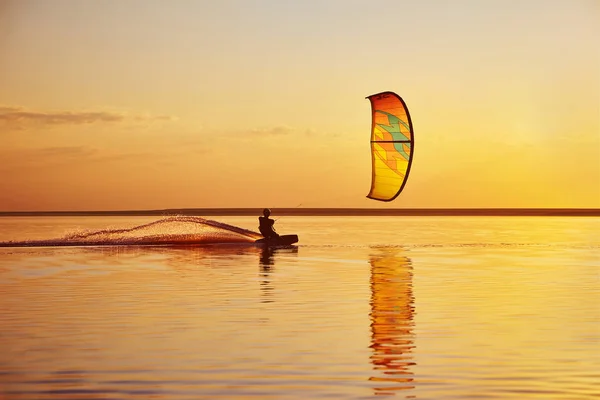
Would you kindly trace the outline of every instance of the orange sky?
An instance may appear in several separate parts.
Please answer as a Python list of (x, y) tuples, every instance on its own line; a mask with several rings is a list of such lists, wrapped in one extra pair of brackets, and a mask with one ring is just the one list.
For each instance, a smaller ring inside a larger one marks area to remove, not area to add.
[[(159, 1), (0, 0), (0, 211), (145, 209), (191, 207), (420, 207), (600, 207), (600, 8), (595, 0), (454, 1), (381, 1), (375, 5), (361, 1), (249, 2)], [(415, 128), (415, 154), (411, 175), (403, 193), (391, 204), (365, 199), (370, 186), (370, 105), (365, 96), (388, 90), (397, 92), (408, 104)]]

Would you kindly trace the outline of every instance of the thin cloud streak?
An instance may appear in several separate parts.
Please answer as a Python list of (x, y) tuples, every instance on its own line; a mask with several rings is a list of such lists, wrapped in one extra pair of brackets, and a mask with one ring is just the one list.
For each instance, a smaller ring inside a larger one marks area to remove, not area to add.
[(296, 129), (286, 126), (277, 126), (270, 128), (258, 128), (252, 129), (248, 132), (252, 135), (265, 136), (269, 136), (276, 135), (274, 136), (283, 135), (287, 135), (293, 133)]
[(72, 125), (78, 125), (100, 123), (116, 123), (130, 120), (138, 122), (147, 121), (171, 121), (177, 118), (165, 115), (151, 116), (153, 115), (129, 115), (125, 113), (102, 111), (64, 111), (48, 112), (28, 110), (22, 107), (8, 106), (0, 106), (0, 123), (10, 126), (32, 125), (39, 126)]
[(325, 133), (309, 128), (303, 129), (282, 125), (277, 125), (279, 126), (242, 129), (219, 130), (215, 130), (204, 128), (198, 134), (205, 135), (209, 133), (215, 138), (232, 139), (265, 138), (268, 137), (300, 136), (311, 137), (321, 135)]
[(85, 146), (65, 146), (61, 147), (48, 147), (37, 150), (37, 152), (33, 155), (44, 157), (83, 157), (90, 156), (98, 152), (97, 148), (93, 148)]

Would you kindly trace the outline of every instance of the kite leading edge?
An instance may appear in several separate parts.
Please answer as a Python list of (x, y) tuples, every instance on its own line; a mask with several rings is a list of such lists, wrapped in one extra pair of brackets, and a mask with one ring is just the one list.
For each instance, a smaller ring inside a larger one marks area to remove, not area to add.
[(414, 149), (414, 137), (412, 123), (408, 109), (403, 99), (393, 92), (383, 92), (366, 97), (371, 101), (372, 115), (371, 140), (372, 172), (372, 182), (368, 198), (381, 201), (392, 201), (401, 193), (407, 181), (411, 167)]

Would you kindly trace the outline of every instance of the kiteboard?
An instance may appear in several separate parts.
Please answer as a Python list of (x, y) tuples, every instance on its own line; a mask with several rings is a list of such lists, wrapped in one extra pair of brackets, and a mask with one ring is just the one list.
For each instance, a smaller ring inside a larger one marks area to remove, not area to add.
[(275, 238), (264, 238), (256, 240), (255, 243), (260, 244), (265, 244), (268, 246), (281, 246), (290, 245), (298, 242), (298, 235), (282, 235)]

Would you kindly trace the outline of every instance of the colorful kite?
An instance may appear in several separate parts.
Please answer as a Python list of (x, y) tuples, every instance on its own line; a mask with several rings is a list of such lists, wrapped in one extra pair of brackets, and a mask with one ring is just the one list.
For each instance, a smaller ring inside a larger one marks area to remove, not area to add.
[(366, 97), (371, 101), (372, 113), (371, 144), (372, 160), (372, 180), (370, 192), (367, 197), (371, 199), (383, 201), (392, 201), (401, 193), (409, 176), (414, 150), (414, 139), (413, 128), (409, 112), (403, 100), (396, 94), (392, 92), (385, 92)]

